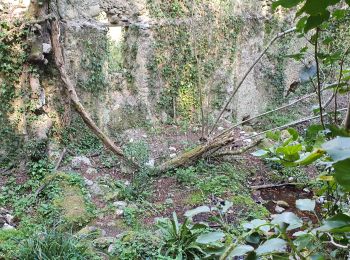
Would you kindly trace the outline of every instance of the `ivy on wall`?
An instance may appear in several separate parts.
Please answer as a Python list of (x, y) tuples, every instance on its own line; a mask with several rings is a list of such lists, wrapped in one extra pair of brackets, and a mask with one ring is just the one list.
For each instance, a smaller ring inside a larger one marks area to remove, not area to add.
[(10, 30), (14, 27), (5, 21), (0, 21), (0, 38), (2, 39), (0, 42), (0, 125), (1, 149), (5, 151), (4, 156), (0, 155), (0, 165), (6, 164), (10, 162), (12, 158), (18, 154), (18, 150), (22, 144), (21, 138), (17, 132), (16, 127), (9, 119), (8, 116), (15, 109), (12, 105), (12, 102), (18, 95), (23, 94), (16, 91), (16, 85), (18, 85), (23, 68), (23, 65), (27, 57), (25, 37), (27, 33), (26, 30), (14, 30), (13, 34)]
[[(220, 1), (220, 4), (213, 4), (209, 1), (193, 1), (189, 0), (181, 1), (159, 1), (151, 0), (147, 2), (154, 18), (166, 18), (171, 24), (164, 24), (157, 27), (154, 33), (154, 55), (148, 66), (150, 76), (149, 81), (150, 87), (162, 86), (158, 104), (160, 109), (164, 111), (174, 119), (178, 118), (184, 120), (193, 122), (198, 119), (200, 104), (200, 91), (202, 92), (204, 101), (211, 104), (206, 109), (218, 108), (224, 100), (225, 83), (230, 76), (231, 66), (235, 58), (237, 36), (242, 26), (242, 21), (238, 18), (232, 16), (229, 6), (229, 1)], [(226, 71), (226, 75), (216, 78), (218, 70)]]

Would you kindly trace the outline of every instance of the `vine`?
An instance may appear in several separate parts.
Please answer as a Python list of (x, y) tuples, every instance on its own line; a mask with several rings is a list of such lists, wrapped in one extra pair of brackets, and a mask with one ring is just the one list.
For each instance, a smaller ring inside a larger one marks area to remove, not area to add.
[(18, 150), (22, 145), (22, 141), (16, 129), (15, 123), (9, 119), (9, 114), (15, 112), (11, 102), (18, 96), (24, 93), (18, 93), (16, 86), (20, 84), (21, 72), (22, 74), (24, 64), (27, 58), (27, 45), (25, 40), (27, 33), (26, 29), (20, 30), (13, 30), (13, 28), (17, 27), (17, 24), (10, 24), (5, 21), (0, 21), (0, 38), (2, 39), (0, 42), (0, 134), (2, 137), (2, 148), (6, 151), (5, 156), (0, 155), (0, 165), (6, 165), (18, 154)]
[[(206, 99), (214, 100), (206, 110), (219, 107), (225, 98), (221, 90), (223, 85), (230, 77), (231, 66), (235, 59), (237, 36), (242, 26), (242, 20), (231, 15), (227, 6), (229, 1), (222, 1), (222, 5), (218, 11), (207, 1), (199, 4), (195, 1), (148, 1), (152, 16), (156, 18), (167, 18), (170, 23), (161, 25), (155, 30), (154, 36), (155, 40), (153, 58), (148, 65), (149, 75), (149, 84), (155, 94), (158, 85), (162, 84), (158, 105), (159, 109), (164, 111), (176, 121), (177, 118), (186, 121), (196, 122), (199, 117), (199, 110), (201, 105), (199, 91), (202, 91)], [(218, 67), (221, 71), (227, 71), (217, 79)]]

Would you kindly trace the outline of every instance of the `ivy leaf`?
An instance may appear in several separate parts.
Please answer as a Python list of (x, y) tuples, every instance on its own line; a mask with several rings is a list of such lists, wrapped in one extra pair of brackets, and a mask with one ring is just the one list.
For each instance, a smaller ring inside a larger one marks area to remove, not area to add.
[(327, 142), (323, 145), (323, 149), (328, 153), (335, 163), (336, 162), (341, 161), (350, 158), (350, 137), (339, 137)]
[(274, 2), (273, 1), (272, 7), (274, 11), (278, 6), (281, 6), (285, 8), (290, 8), (296, 6), (301, 2), (304, 0), (279, 0)]
[(233, 253), (231, 253), (229, 258), (232, 258), (238, 256), (242, 256), (249, 252), (254, 251), (254, 248), (252, 246), (246, 245), (240, 245), (236, 247), (232, 252)]
[(324, 224), (320, 227), (316, 229), (316, 231), (320, 231), (329, 232), (339, 233), (350, 232), (350, 216), (342, 213), (340, 213), (324, 221)]
[(296, 201), (296, 207), (301, 210), (304, 211), (309, 211), (313, 212), (315, 208), (316, 204), (315, 200), (305, 199), (300, 199)]
[(343, 187), (346, 191), (350, 192), (350, 159), (347, 159), (347, 160), (336, 162), (333, 166), (335, 170), (335, 174), (334, 176), (337, 183)]
[(285, 252), (287, 247), (287, 242), (282, 239), (278, 238), (274, 238), (268, 240), (257, 248), (256, 251), (257, 255), (263, 255), (278, 252)]

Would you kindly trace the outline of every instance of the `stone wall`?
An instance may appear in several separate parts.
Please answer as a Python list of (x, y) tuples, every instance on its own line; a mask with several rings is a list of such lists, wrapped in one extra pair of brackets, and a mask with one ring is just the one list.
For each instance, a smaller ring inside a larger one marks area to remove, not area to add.
[[(52, 5), (51, 9), (57, 12), (63, 20), (62, 31), (67, 69), (78, 87), (78, 93), (84, 104), (97, 121), (100, 127), (112, 134), (133, 127), (141, 127), (152, 123), (188, 120), (195, 123), (199, 120), (199, 90), (203, 95), (203, 108), (209, 122), (214, 118), (246, 71), (270, 39), (279, 31), (287, 29), (285, 25), (289, 18), (284, 13), (271, 14), (271, 0), (204, 1), (195, 6), (189, 1), (135, 0), (131, 1), (117, 0), (61, 0), (57, 7)], [(275, 45), (271, 51), (271, 55), (263, 58), (248, 77), (224, 116), (228, 121), (239, 120), (248, 116), (253, 116), (264, 110), (269, 102), (282, 97), (285, 87), (295, 79), (282, 76), (286, 73), (298, 71), (297, 64), (283, 64), (278, 61), (279, 53), (288, 52), (289, 44), (285, 41)], [(279, 76), (280, 81), (272, 87), (270, 83), (275, 73), (284, 74)], [(112, 41), (109, 36), (110, 31), (123, 32)], [(60, 82), (54, 75), (52, 81)], [(294, 42), (294, 51), (299, 43)], [(109, 30), (112, 26), (118, 30)], [(184, 35), (180, 39), (177, 35)]]

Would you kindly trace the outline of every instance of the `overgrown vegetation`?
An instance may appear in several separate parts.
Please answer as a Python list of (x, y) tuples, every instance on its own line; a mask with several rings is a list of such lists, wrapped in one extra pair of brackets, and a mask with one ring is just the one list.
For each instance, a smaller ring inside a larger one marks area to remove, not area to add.
[[(0, 259), (193, 259), (231, 259), (239, 256), (249, 259), (349, 259), (350, 241), (350, 176), (350, 112), (345, 118), (345, 124), (341, 126), (339, 120), (341, 113), (336, 105), (330, 109), (324, 106), (321, 90), (329, 83), (338, 81), (329, 88), (334, 100), (349, 92), (349, 49), (339, 47), (342, 42), (349, 44), (349, 1), (276, 0), (272, 8), (297, 8), (297, 33), (308, 40), (315, 60), (316, 74), (308, 81), (317, 95), (318, 108), (312, 110), (313, 120), (320, 118), (320, 124), (305, 124), (302, 128), (268, 131), (261, 150), (243, 156), (229, 155), (239, 142), (251, 144), (254, 140), (244, 132), (233, 132), (234, 137), (227, 155), (220, 157), (215, 153), (196, 158), (191, 166), (182, 165), (160, 177), (155, 166), (156, 146), (147, 142), (147, 135), (133, 139), (122, 140), (123, 155), (140, 166), (136, 172), (105, 152), (99, 140), (78, 119), (65, 129), (56, 129), (61, 143), (69, 152), (56, 166), (48, 153), (50, 140), (28, 140), (23, 148), (26, 152), (26, 160), (20, 159), (20, 166), (8, 172), (9, 161), (17, 156), (13, 140), (23, 140), (13, 137), (17, 134), (7, 116), (11, 114), (10, 103), (23, 93), (16, 91), (25, 61), (23, 37), (26, 31), (7, 37), (11, 27), (2, 21), (0, 37), (6, 36), (6, 41), (0, 43), (1, 113), (6, 116), (0, 118), (5, 130), (0, 135), (5, 141), (5, 157), (1, 158), (0, 167), (6, 169), (0, 173)], [(219, 91), (206, 86), (222, 62), (230, 73), (230, 63), (235, 55), (236, 37), (243, 24), (227, 12), (231, 8), (225, 0), (216, 14), (210, 7), (210, 1), (204, 1), (201, 12), (207, 11), (205, 16), (197, 17), (209, 23), (218, 18), (226, 26), (194, 29), (192, 22), (160, 26), (155, 33), (156, 42), (154, 60), (149, 69), (151, 73), (150, 84), (157, 84), (158, 77), (167, 79), (162, 96), (167, 97), (160, 103), (175, 120), (180, 118), (190, 125), (200, 122), (196, 117), (201, 109), (203, 96), (215, 93), (213, 106), (222, 105)], [(83, 42), (87, 54), (82, 59), (82, 64), (88, 75), (80, 86), (91, 93), (99, 93), (107, 86), (106, 61), (111, 58), (97, 53), (99, 49), (106, 50), (108, 42)], [(154, 17), (181, 19), (194, 18), (198, 1), (148, 1)], [(264, 71), (280, 96), (283, 83), (282, 73), (286, 58), (304, 59), (307, 48), (288, 56), (283, 45), (278, 53), (270, 53), (268, 58), (277, 59), (276, 71)], [(286, 125), (298, 117), (298, 113), (271, 113), (262, 123), (265, 131), (277, 125)], [(307, 198), (296, 198), (291, 202), (278, 200), (284, 191), (282, 187), (293, 186), (297, 190), (295, 197), (305, 192)], [(117, 59), (112, 70), (119, 72), (123, 66), (130, 66), (126, 71), (134, 71), (130, 61), (121, 62), (119, 49), (114, 52)], [(87, 155), (77, 167), (70, 167), (70, 156)], [(136, 60), (137, 42), (122, 47)], [(277, 194), (277, 200), (265, 202), (261, 190)], [(165, 156), (176, 157), (180, 148), (166, 146)], [(134, 74), (127, 75), (130, 90), (134, 90)], [(140, 33), (137, 28), (129, 28), (129, 33)], [(273, 29), (266, 26), (266, 34)], [(270, 210), (269, 203), (277, 207)], [(63, 171), (57, 171), (61, 163)]]

